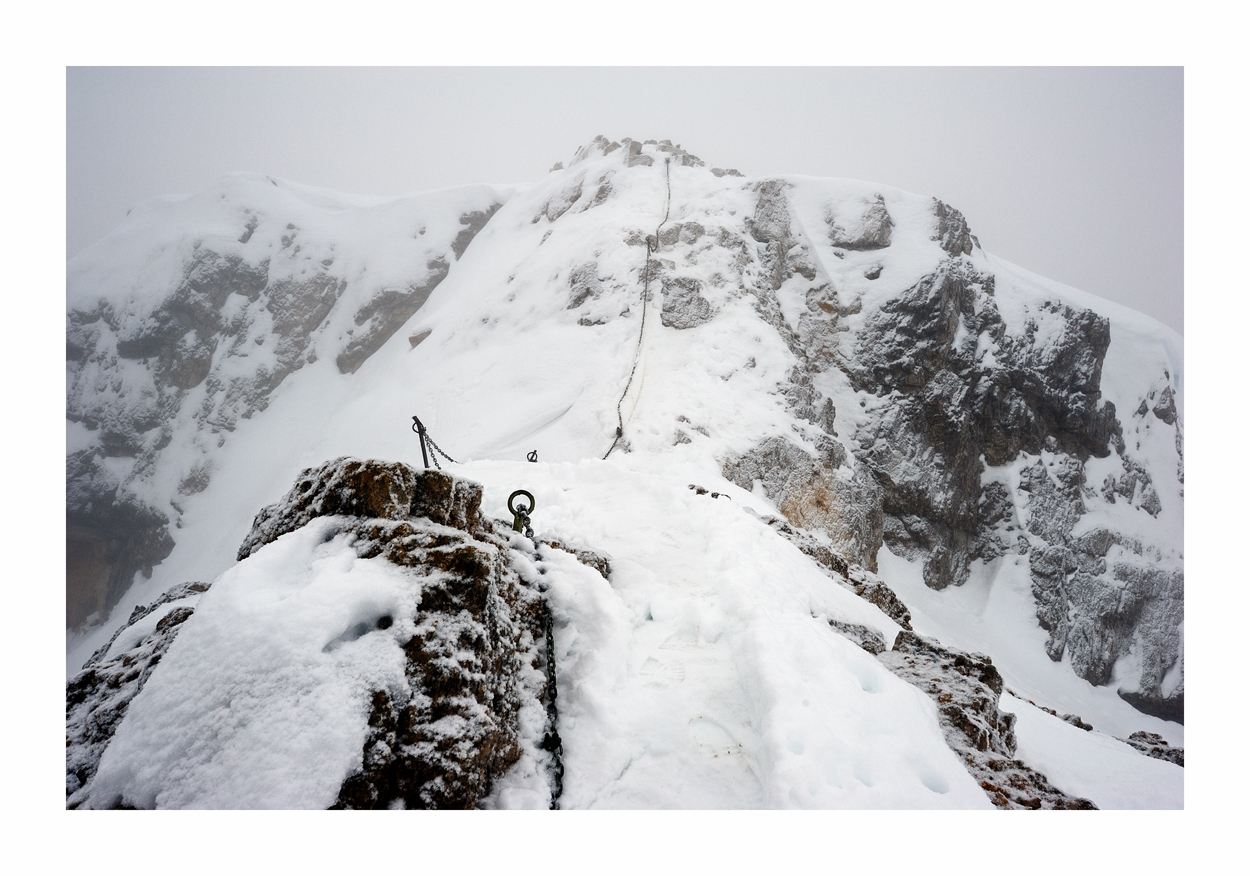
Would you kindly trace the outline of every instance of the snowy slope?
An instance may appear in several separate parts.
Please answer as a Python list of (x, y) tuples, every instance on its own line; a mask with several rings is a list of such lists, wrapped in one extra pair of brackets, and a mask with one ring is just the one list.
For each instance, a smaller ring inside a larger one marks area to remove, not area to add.
[[(349, 198), (256, 177), (233, 177), (203, 196), (146, 205), (121, 230), (70, 263), (69, 309), (118, 313), (84, 364), (69, 369), (68, 452), (95, 456), (96, 474), (171, 519), (172, 550), (127, 590), (108, 619), (69, 636), (66, 673), (72, 675), (130, 611), (184, 580), (218, 580), (123, 723), (101, 769), (102, 781), (125, 784), (157, 735), (165, 741), (147, 776), (178, 765), (195, 778), (144, 798), (165, 805), (327, 806), (358, 753), (364, 727), (358, 689), (340, 682), (297, 636), (275, 641), (292, 708), (270, 711), (259, 736), (186, 765), (192, 722), (167, 720), (199, 666), (226, 660), (245, 632), (213, 635), (249, 586), (259, 598), (312, 561), (283, 567), (275, 543), (236, 567), (235, 554), (258, 510), (286, 492), (302, 469), (341, 455), (422, 462), (410, 418), (419, 414), (460, 475), (485, 485), (485, 511), (506, 520), (505, 498), (520, 486), (536, 495), (535, 530), (612, 557), (611, 582), (554, 558), (545, 570), (556, 626), (567, 807), (988, 807), (990, 803), (943, 740), (933, 702), (829, 627), (829, 619), (870, 626), (891, 643), (899, 625), (839, 584), (759, 517), (779, 512), (759, 478), (749, 491), (726, 478), (725, 465), (778, 435), (830, 466), (828, 477), (846, 485), (869, 476), (861, 440), (899, 395), (869, 391), (846, 376), (875, 315), (926, 280), (951, 252), (935, 232), (933, 199), (849, 180), (783, 179), (787, 249), (761, 209), (760, 183), (710, 169), (676, 148), (598, 142), (532, 187), (463, 189), (389, 201)], [(1068, 539), (1103, 527), (1152, 546), (1158, 568), (1182, 568), (1183, 470), (1178, 464), (1184, 383), (1180, 339), (1149, 319), (1037, 277), (984, 253), (977, 243), (960, 261), (997, 279), (992, 296), (1008, 337), (1028, 334), (1030, 350), (1067, 349), (1052, 300), (1111, 317), (1111, 343), (1101, 364), (1102, 396), (1116, 406), (1127, 450), (1084, 460), (1087, 496)], [(227, 411), (228, 390), (213, 397), (211, 379), (178, 391), (163, 439), (146, 432), (119, 451), (103, 449), (110, 415), (172, 396), (154, 365), (97, 351), (141, 332), (185, 276), (197, 242), (256, 265), (258, 245), (270, 260), (264, 293), (228, 297), (243, 328), (208, 352), (208, 374), (220, 382), (261, 380), (285, 342), (269, 316), (275, 284), (325, 271), (337, 290), (278, 384)], [(1048, 656), (1025, 551), (971, 561), (967, 583), (936, 591), (925, 585), (922, 556), (903, 557), (879, 542), (878, 572), (912, 610), (916, 629), (954, 647), (989, 653), (1019, 696), (1080, 716), (1111, 737), (1147, 728), (1183, 746), (1183, 726), (1147, 715)], [(1103, 805), (1181, 805), (1182, 771), (1133, 753), (1099, 785), (1077, 781), (1084, 748), (1068, 764), (1043, 723), (1020, 721), (1020, 748), (1050, 762), (1059, 788)], [(355, 335), (380, 321), (369, 302), (426, 281), (437, 258), (448, 267), (408, 318), (350, 371), (340, 364)], [(1009, 483), (1018, 530), (1041, 512), (1019, 488), (1022, 470), (1063, 460), (1067, 447), (1020, 453), (982, 478)], [(1131, 457), (1145, 464), (1159, 509), (1147, 514), (1142, 481), (1116, 502), (1093, 493)], [(1176, 425), (1130, 414), (1167, 384), (1175, 401)], [(499, 785), (491, 805), (542, 805), (531, 780)], [(953, 340), (989, 362), (1011, 343), (970, 334), (962, 320)], [(310, 728), (298, 691), (312, 691), (341, 725)], [(316, 776), (293, 773), (303, 750), (334, 751), (333, 768)], [(1139, 644), (1116, 660), (1116, 681), (1131, 690), (1141, 672)], [(237, 788), (212, 777), (227, 762), (234, 777), (259, 768), (274, 781)], [(458, 253), (453, 246), (476, 211), (487, 219)], [(837, 413), (827, 424), (812, 412), (827, 398)], [(184, 488), (194, 471), (206, 472), (204, 487)], [(616, 437), (619, 399), (623, 442), (604, 460)], [(1178, 660), (1163, 694), (1181, 684)], [(647, 246), (668, 211), (654, 256)], [(367, 672), (392, 671), (379, 654)], [(264, 739), (286, 739), (280, 757)], [(246, 758), (267, 748), (267, 766)], [(832, 312), (836, 327), (813, 324)], [(1157, 790), (1134, 797), (1136, 782)]]

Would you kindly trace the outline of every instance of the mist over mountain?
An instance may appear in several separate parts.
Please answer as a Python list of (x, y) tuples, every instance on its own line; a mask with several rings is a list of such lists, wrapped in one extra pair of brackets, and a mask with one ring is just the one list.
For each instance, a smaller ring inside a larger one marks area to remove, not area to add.
[[(955, 206), (878, 184), (806, 177), (744, 178), (667, 142), (596, 139), (535, 184), (457, 188), (397, 198), (353, 197), (258, 175), (232, 175), (194, 196), (148, 202), (67, 265), (67, 805), (75, 807), (726, 807), (1159, 808), (1183, 806), (1183, 637), (1184, 374), (1182, 338), (1154, 320), (994, 258)], [(532, 536), (514, 529), (515, 490), (526, 490)]]

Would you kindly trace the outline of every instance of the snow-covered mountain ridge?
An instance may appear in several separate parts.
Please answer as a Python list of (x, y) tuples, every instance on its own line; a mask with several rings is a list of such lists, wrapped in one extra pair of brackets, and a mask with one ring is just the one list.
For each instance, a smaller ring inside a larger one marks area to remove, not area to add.
[[(231, 177), (203, 196), (149, 204), (69, 266), (67, 345), (68, 471), (70, 674), (119, 627), (112, 607), (151, 602), (185, 580), (213, 581), (230, 567), (257, 511), (286, 492), (302, 470), (341, 455), (421, 462), (410, 420), (414, 412), (458, 461), (454, 474), (483, 484), (486, 513), (508, 520), (503, 499), (518, 486), (535, 493), (537, 534), (612, 557), (607, 591), (550, 589), (560, 672), (568, 672), (565, 805), (972, 805), (942, 767), (944, 791), (850, 792), (865, 776), (841, 773), (830, 733), (870, 760), (881, 756), (878, 712), (827, 711), (847, 665), (842, 651), (814, 669), (791, 648), (827, 649), (838, 625), (803, 632), (814, 617), (877, 630), (887, 648), (900, 630), (895, 618), (855, 593), (869, 580), (902, 598), (919, 633), (992, 658), (1015, 697), (1078, 715), (1112, 737), (1146, 729), (1183, 745), (1183, 727), (1129, 708), (1175, 720), (1183, 707), (1183, 377), (1181, 339), (1152, 320), (1034, 276), (986, 254), (958, 211), (933, 199), (857, 182), (793, 177), (751, 180), (713, 168), (670, 144), (595, 141), (541, 182), (525, 187), (478, 187), (389, 200), (344, 197), (255, 176)], [(744, 747), (737, 767), (703, 766), (696, 755), (713, 735)], [(837, 560), (823, 567), (778, 530), (779, 517)], [(647, 797), (646, 776), (663, 776), (668, 763), (688, 790)], [(793, 783), (816, 763), (841, 777), (818, 792)], [(607, 774), (629, 764), (636, 786)], [(610, 695), (632, 705), (630, 714), (604, 706)], [(1062, 788), (1108, 806), (1084, 788)]]

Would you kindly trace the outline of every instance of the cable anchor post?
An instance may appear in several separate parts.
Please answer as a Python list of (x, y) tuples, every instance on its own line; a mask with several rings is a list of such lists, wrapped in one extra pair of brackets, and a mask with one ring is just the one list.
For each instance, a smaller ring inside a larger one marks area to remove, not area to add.
[(412, 430), (418, 434), (423, 460), (423, 468), (429, 469), (429, 461), (427, 453), (426, 442), (427, 438), (425, 428), (417, 415), (412, 416), (413, 423)]

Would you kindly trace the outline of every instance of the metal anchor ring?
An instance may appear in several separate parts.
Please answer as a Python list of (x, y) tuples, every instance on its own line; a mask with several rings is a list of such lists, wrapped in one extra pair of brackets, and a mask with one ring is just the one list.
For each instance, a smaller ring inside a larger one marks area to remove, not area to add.
[[(522, 514), (528, 515), (533, 511), (536, 504), (534, 497), (530, 492), (519, 488), (510, 495), (507, 503), (509, 511), (515, 516)], [(513, 504), (515, 499), (519, 496), (523, 496), (529, 499), (529, 507), (515, 508)]]

